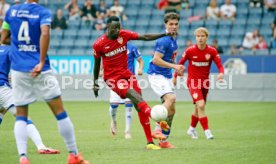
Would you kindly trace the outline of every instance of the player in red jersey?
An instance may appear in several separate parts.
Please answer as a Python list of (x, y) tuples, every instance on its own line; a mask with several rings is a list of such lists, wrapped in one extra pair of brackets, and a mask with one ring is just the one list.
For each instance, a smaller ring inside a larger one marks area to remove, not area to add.
[[(99, 74), (101, 59), (103, 59), (104, 75), (104, 80), (108, 86), (122, 98), (129, 98), (132, 102), (138, 112), (140, 122), (144, 130), (147, 140), (147, 149), (159, 149), (161, 148), (153, 144), (153, 140), (151, 135), (151, 131), (149, 119), (151, 109), (147, 103), (143, 99), (141, 95), (141, 90), (137, 83), (136, 77), (134, 76), (128, 68), (128, 64), (127, 47), (126, 45), (129, 40), (143, 40), (148, 41), (157, 39), (164, 36), (170, 35), (174, 35), (174, 33), (152, 34), (139, 35), (138, 33), (126, 30), (121, 29), (121, 25), (118, 17), (113, 16), (108, 19), (107, 24), (107, 33), (98, 38), (94, 43), (93, 48), (95, 61), (94, 66), (94, 93), (97, 98), (98, 94), (99, 86), (97, 81)], [(180, 73), (184, 70), (176, 70)], [(168, 128), (166, 122), (163, 124)]]
[[(186, 50), (183, 54), (179, 64), (184, 64), (189, 59), (187, 85), (189, 89), (190, 95), (192, 96), (193, 102), (195, 105), (195, 109), (193, 114), (191, 117), (191, 123), (190, 127), (186, 133), (196, 140), (198, 136), (195, 129), (198, 122), (199, 121), (205, 133), (207, 139), (213, 139), (214, 137), (209, 129), (208, 124), (208, 119), (206, 115), (204, 110), (205, 108), (206, 100), (209, 88), (209, 78), (210, 68), (213, 60), (214, 61), (219, 71), (217, 78), (217, 80), (222, 80), (224, 75), (224, 69), (219, 55), (216, 49), (206, 44), (209, 34), (207, 28), (199, 27), (194, 32), (196, 39), (197, 44), (194, 45), (186, 49)], [(173, 82), (176, 86), (176, 79), (177, 75), (184, 75), (176, 73), (175, 72)]]

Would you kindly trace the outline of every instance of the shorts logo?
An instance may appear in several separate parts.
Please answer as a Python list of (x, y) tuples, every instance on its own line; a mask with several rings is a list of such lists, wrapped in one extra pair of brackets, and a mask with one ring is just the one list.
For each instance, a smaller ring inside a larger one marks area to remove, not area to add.
[(198, 98), (198, 94), (197, 93), (193, 93), (193, 95), (192, 95), (194, 99), (197, 99)]
[(117, 41), (118, 41), (119, 44), (122, 44), (123, 42), (123, 38), (122, 37), (118, 37)]
[(210, 54), (206, 54), (205, 56), (206, 60), (209, 60), (211, 56)]

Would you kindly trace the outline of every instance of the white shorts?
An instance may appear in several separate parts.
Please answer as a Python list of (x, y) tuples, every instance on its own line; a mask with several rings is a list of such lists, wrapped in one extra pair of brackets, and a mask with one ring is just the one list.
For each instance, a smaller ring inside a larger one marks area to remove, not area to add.
[(152, 75), (148, 75), (148, 77), (151, 87), (156, 94), (161, 98), (166, 94), (171, 93), (175, 94), (174, 91), (174, 87), (172, 81), (172, 79), (167, 78), (162, 75), (154, 74)]
[(8, 110), (11, 106), (15, 105), (14, 104), (12, 93), (12, 89), (9, 86), (3, 85), (4, 86), (0, 86), (0, 109), (5, 108), (3, 109)]
[(131, 102), (131, 100), (127, 98), (126, 99), (122, 99), (119, 95), (112, 90), (110, 90), (110, 103), (114, 103), (125, 104), (125, 102)]
[(14, 104), (16, 106), (22, 106), (27, 105), (37, 100), (37, 96), (38, 96), (42, 97), (45, 101), (49, 101), (61, 95), (61, 91), (57, 80), (51, 69), (50, 71), (41, 72), (41, 74), (35, 78), (31, 77), (31, 73), (24, 72), (20, 72), (13, 70), (11, 70), (12, 88), (13, 86), (12, 92), (13, 90)]

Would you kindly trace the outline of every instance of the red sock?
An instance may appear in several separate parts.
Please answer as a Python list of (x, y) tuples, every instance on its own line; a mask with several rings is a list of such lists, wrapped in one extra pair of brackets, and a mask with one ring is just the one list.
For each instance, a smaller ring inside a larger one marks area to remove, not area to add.
[(205, 116), (200, 118), (199, 119), (200, 123), (204, 131), (208, 129), (209, 129), (208, 124), (208, 120), (207, 116)]
[(143, 113), (148, 117), (150, 117), (151, 108), (150, 107), (145, 101), (143, 101), (139, 103), (138, 102), (137, 107), (141, 110), (139, 111)]
[(148, 144), (149, 143), (153, 142), (151, 131), (150, 122), (149, 117), (144, 114), (144, 113), (140, 111), (141, 112), (138, 112), (139, 119), (142, 126), (147, 139)]
[(191, 127), (196, 128), (197, 124), (199, 120), (199, 118), (194, 115), (192, 115), (191, 118)]

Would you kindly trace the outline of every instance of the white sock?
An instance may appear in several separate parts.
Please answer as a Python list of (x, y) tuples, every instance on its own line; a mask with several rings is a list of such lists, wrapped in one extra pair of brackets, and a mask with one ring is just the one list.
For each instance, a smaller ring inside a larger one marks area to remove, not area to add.
[(27, 129), (28, 133), (28, 137), (31, 138), (31, 139), (36, 146), (38, 150), (42, 149), (46, 149), (46, 147), (43, 143), (40, 135), (36, 127), (31, 121), (32, 120), (28, 120)]
[(125, 107), (125, 111), (126, 109), (125, 114), (125, 132), (130, 132), (130, 130), (132, 119), (132, 107)]
[(17, 148), (19, 155), (27, 155), (27, 142), (28, 138), (27, 125), (27, 119), (26, 117), (22, 117), (20, 116), (16, 118), (16, 121), (14, 127), (14, 133), (16, 141)]
[(116, 117), (118, 106), (119, 105), (110, 105), (110, 106), (109, 110), (112, 121), (115, 122), (116, 121)]
[(194, 127), (190, 126), (189, 129), (189, 131), (194, 131), (196, 129)]
[(77, 148), (75, 136), (74, 129), (73, 125), (69, 117), (67, 116), (66, 118), (59, 120), (58, 121), (58, 128), (61, 135), (63, 136), (65, 144), (66, 144), (67, 148), (70, 153), (74, 153), (76, 155), (78, 154), (78, 150)]

